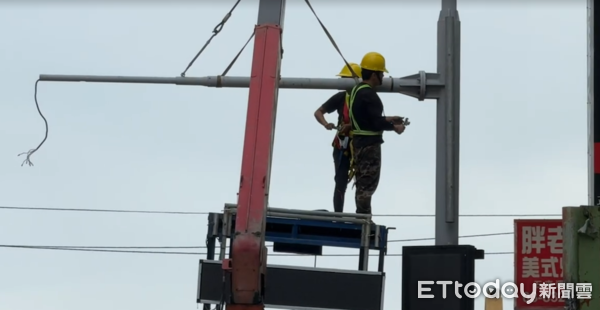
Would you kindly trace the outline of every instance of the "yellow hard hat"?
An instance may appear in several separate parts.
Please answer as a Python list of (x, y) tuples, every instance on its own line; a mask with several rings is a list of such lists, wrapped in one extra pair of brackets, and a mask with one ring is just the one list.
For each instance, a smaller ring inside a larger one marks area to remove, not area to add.
[[(352, 73), (349, 69), (347, 65), (344, 65), (344, 66), (340, 72), (337, 76), (342, 77), (353, 77)], [(349, 63), (350, 66), (356, 75), (360, 78), (362, 78), (361, 68), (358, 64), (354, 63)]]
[(379, 72), (384, 72), (388, 73), (387, 69), (386, 68), (385, 59), (380, 53), (374, 52), (368, 52), (363, 58), (360, 65), (363, 69)]

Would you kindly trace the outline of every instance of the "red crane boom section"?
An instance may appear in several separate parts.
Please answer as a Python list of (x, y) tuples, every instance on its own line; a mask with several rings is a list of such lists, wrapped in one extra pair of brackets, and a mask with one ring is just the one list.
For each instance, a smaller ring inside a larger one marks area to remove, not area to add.
[(279, 71), (281, 58), (281, 38), (282, 30), (278, 25), (267, 25), (256, 26), (251, 78), (249, 88), (249, 97), (237, 211), (234, 238), (232, 242), (231, 270), (232, 296), (231, 304), (227, 304), (227, 310), (264, 310), (263, 298), (264, 274), (266, 267), (265, 228), (269, 189), (271, 161), (273, 146), (278, 90)]

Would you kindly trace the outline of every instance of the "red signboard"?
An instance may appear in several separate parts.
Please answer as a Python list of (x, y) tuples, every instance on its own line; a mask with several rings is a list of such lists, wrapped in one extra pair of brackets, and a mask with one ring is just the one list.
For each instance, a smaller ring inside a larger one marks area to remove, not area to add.
[(536, 300), (529, 304), (521, 295), (515, 301), (515, 309), (564, 309), (565, 303), (558, 292), (554, 292), (554, 297), (550, 298), (540, 298), (539, 289), (539, 283), (556, 283), (552, 286), (557, 287), (558, 283), (564, 283), (563, 278), (563, 270), (562, 266), (563, 248), (562, 219), (554, 220), (515, 220), (515, 252), (515, 281), (518, 285), (520, 291), (522, 283), (527, 294), (530, 294), (534, 283), (538, 283), (537, 296)]

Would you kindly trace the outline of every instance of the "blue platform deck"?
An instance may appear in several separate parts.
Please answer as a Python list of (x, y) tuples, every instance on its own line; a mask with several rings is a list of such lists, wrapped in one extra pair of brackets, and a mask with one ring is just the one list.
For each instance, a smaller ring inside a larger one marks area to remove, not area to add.
[[(363, 226), (361, 224), (327, 221), (299, 219), (275, 217), (268, 216), (266, 220), (266, 242), (322, 246), (352, 248), (361, 248), (361, 234)], [(387, 247), (388, 230), (385, 226), (375, 225), (371, 225), (370, 242), (369, 241), (370, 249), (377, 250), (381, 250)], [(232, 226), (232, 234), (235, 226), (235, 216), (234, 214)]]

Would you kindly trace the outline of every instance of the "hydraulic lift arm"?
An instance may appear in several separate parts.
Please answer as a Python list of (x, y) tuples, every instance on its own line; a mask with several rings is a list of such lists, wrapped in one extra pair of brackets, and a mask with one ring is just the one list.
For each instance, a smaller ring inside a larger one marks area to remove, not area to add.
[(236, 222), (231, 251), (231, 260), (224, 262), (223, 268), (231, 272), (231, 299), (226, 302), (226, 310), (264, 310), (264, 280), (266, 268), (266, 250), (264, 238), (270, 179), (271, 160), (273, 147), (282, 48), (281, 42), (285, 5), (285, 0), (260, 0), (257, 26), (256, 26), (251, 78), (249, 88), (249, 97), (237, 213)]

